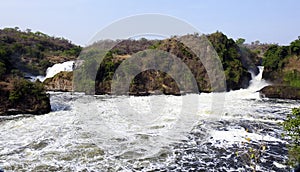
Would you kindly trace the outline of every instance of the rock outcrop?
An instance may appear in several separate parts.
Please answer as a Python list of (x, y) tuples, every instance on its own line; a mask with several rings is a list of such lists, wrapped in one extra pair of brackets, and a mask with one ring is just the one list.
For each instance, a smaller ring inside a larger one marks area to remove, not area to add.
[(51, 91), (73, 91), (73, 72), (68, 72), (64, 71), (55, 75), (55, 76), (51, 78), (47, 78), (43, 83), (45, 87), (46, 90)]
[(261, 97), (276, 98), (283, 99), (293, 99), (295, 100), (300, 99), (300, 88), (290, 87), (292, 86), (275, 85), (271, 85), (273, 86), (267, 86), (260, 90), (259, 92)]

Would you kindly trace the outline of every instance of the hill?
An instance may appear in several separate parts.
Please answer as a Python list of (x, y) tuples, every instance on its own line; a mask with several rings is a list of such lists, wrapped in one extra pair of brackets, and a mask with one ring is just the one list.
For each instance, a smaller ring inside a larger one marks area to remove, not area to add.
[(20, 114), (21, 113), (40, 114), (47, 113), (51, 110), (49, 97), (46, 93), (43, 84), (39, 82), (34, 83), (24, 79), (25, 74), (36, 75), (44, 75), (48, 67), (56, 63), (74, 59), (78, 56), (81, 50), (81, 47), (74, 45), (69, 41), (62, 38), (51, 37), (40, 32), (36, 32), (34, 33), (29, 30), (21, 31), (17, 28), (7, 28), (3, 29), (0, 29), (0, 102), (1, 100), (0, 109), (0, 115)]
[(0, 29), (0, 59), (8, 61), (13, 65), (14, 69), (18, 70), (23, 73), (29, 73), (33, 75), (45, 75), (46, 69), (54, 64), (63, 62), (69, 60), (74, 60), (79, 54), (82, 48), (73, 44), (69, 41), (63, 38), (59, 38), (51, 37), (43, 33), (39, 32), (32, 32), (28, 29), (27, 31), (21, 31), (17, 28), (7, 28), (3, 29)]
[[(151, 56), (155, 57), (159, 56), (162, 58), (157, 58), (155, 63), (159, 66), (165, 66), (183, 63), (189, 68), (198, 88), (192, 88), (192, 85), (186, 86), (188, 92), (205, 92), (218, 91), (211, 88), (211, 81), (205, 67), (200, 60), (192, 50), (179, 40), (185, 39), (185, 43), (197, 46), (195, 39), (203, 40), (208, 39), (219, 57), (225, 73), (226, 87), (223, 91), (236, 90), (242, 88), (247, 88), (251, 79), (251, 75), (248, 70), (258, 74), (258, 70), (251, 58), (256, 58), (257, 54), (253, 53), (245, 47), (242, 49), (236, 44), (234, 40), (229, 38), (221, 32), (217, 32), (209, 35), (204, 35), (192, 34), (179, 37), (175, 36), (164, 40), (148, 40), (144, 38), (137, 40), (117, 40), (119, 41), (106, 40), (98, 42), (84, 49), (79, 58), (83, 63), (83, 69), (75, 70), (75, 90), (93, 94), (93, 89), (98, 94), (110, 94), (113, 77), (116, 71), (123, 62), (131, 61), (135, 58), (147, 59), (142, 57), (147, 57)], [(167, 72), (159, 70), (152, 70), (148, 69), (140, 73), (136, 73), (128, 89), (129, 94), (138, 95), (145, 95), (158, 93), (179, 95), (178, 83)], [(134, 73), (138, 68), (147, 69), (152, 62), (149, 59), (144, 63), (138, 65), (133, 62), (127, 65), (127, 73)], [(169, 53), (180, 59), (180, 62), (176, 63), (162, 59)], [(183, 80), (188, 80), (192, 77), (185, 72), (180, 72), (176, 74)], [(216, 66), (212, 66), (212, 59), (203, 59), (212, 70)], [(123, 79), (126, 73), (118, 73), (119, 79)], [(154, 54), (150, 52), (160, 52), (163, 54)], [(206, 44), (203, 48), (207, 51)], [(102, 50), (108, 50), (107, 52)], [(222, 78), (217, 79), (222, 80)]]

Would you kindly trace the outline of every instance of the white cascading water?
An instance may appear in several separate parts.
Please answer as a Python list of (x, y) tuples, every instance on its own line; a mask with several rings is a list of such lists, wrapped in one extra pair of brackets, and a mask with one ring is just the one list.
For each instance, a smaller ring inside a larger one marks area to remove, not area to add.
[(45, 79), (50, 78), (54, 76), (60, 72), (63, 71), (73, 71), (73, 67), (74, 61), (69, 61), (65, 62), (56, 64), (51, 67), (48, 67), (47, 71), (46, 69), (46, 76), (29, 76), (31, 77), (31, 81), (34, 81), (38, 79), (39, 79), (42, 83)]
[[(259, 161), (256, 165), (256, 171), (288, 171), (288, 166), (283, 165), (287, 159), (286, 141), (280, 136), (283, 132), (282, 127), (277, 123), (284, 120), (286, 115), (292, 108), (300, 106), (300, 102), (294, 101), (272, 100), (259, 98), (257, 91), (267, 84), (261, 78), (263, 68), (260, 66), (260, 74), (253, 78), (248, 89), (243, 89), (226, 93), (223, 112), (219, 117), (212, 120), (206, 120), (213, 113), (211, 97), (216, 93), (205, 93), (198, 95), (171, 96), (157, 95), (145, 97), (107, 96), (92, 96), (75, 93), (51, 93), (51, 104), (53, 112), (43, 115), (9, 120), (0, 117), (0, 167), (6, 171), (190, 171), (252, 171), (250, 161), (246, 159), (250, 149), (256, 150), (262, 144), (266, 146), (265, 151), (261, 153)], [(181, 99), (193, 100), (194, 96), (199, 98), (198, 112), (189, 116), (195, 119), (193, 124), (182, 120), (181, 123), (193, 129), (189, 131), (177, 132), (182, 137), (171, 137), (174, 135), (167, 134), (179, 129), (171, 126), (177, 126), (178, 121), (186, 118), (180, 118), (182, 104)], [(130, 106), (123, 106), (121, 110), (116, 109), (116, 104), (130, 102)], [(139, 117), (133, 111), (141, 113)]]
[(263, 78), (262, 80), (262, 76), (264, 68), (263, 66), (258, 66), (259, 72), (256, 76), (252, 71), (250, 71), (252, 78), (252, 79), (248, 88), (246, 89), (242, 89), (234, 91), (229, 91), (231, 92), (226, 93), (226, 98), (230, 99), (234, 99), (238, 98), (243, 99), (258, 99), (260, 98), (259, 93), (258, 91), (268, 85), (269, 85)]
[(258, 66), (259, 71), (258, 75), (254, 76), (256, 75), (252, 72), (251, 71), (252, 81), (251, 79), (249, 87), (248, 89), (252, 91), (257, 91), (268, 85), (270, 85), (263, 79), (262, 78), (264, 67), (262, 66)]

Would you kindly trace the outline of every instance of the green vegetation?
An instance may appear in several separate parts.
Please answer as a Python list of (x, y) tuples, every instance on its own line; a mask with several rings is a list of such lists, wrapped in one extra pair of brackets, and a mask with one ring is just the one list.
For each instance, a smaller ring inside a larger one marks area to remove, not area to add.
[[(110, 85), (113, 77), (116, 70), (122, 62), (134, 54), (141, 57), (147, 65), (155, 65), (153, 62), (145, 60), (148, 58), (142, 58), (148, 56), (146, 52), (154, 50), (171, 53), (180, 59), (183, 63), (187, 65), (196, 81), (200, 92), (209, 92), (213, 91), (210, 86), (210, 82), (205, 68), (196, 55), (184, 44), (180, 41), (181, 37), (191, 45), (195, 44), (195, 38), (199, 40), (203, 35), (195, 34), (179, 37), (174, 37), (163, 40), (149, 40), (145, 39), (137, 40), (109, 41), (101, 41), (87, 48), (81, 55), (80, 59), (84, 59), (84, 70), (80, 69), (75, 72), (75, 78), (76, 90), (80, 90), (86, 88), (88, 84), (92, 83), (96, 77), (95, 88), (97, 94), (104, 94), (110, 92)], [(257, 71), (257, 68), (250, 58), (255, 58), (256, 54), (251, 52), (244, 46), (243, 50), (236, 44), (234, 40), (227, 38), (222, 32), (217, 32), (206, 36), (219, 55), (221, 62), (225, 71), (227, 86), (227, 90), (234, 90), (247, 87), (251, 78), (251, 76), (248, 70), (252, 70)], [(139, 90), (139, 88), (144, 88), (142, 90), (149, 86), (149, 90), (160, 89), (162, 92), (173, 87), (176, 91), (176, 83), (170, 79), (170, 77), (162, 72), (150, 70), (143, 72), (132, 81), (132, 88), (129, 90)], [(159, 55), (161, 61), (155, 63), (168, 68), (170, 64), (164, 59), (165, 54)], [(184, 73), (177, 73), (178, 76), (190, 84), (190, 80), (191, 77)], [(129, 73), (136, 68), (133, 66), (127, 65), (128, 71)], [(96, 47), (100, 47), (101, 50), (105, 49), (109, 50), (106, 52), (96, 52), (100, 49)], [(164, 80), (169, 80), (169, 85), (163, 82)], [(143, 69), (148, 67), (140, 64)], [(142, 83), (138, 80), (148, 81)], [(94, 65), (98, 63), (99, 64), (98, 68)], [(91, 71), (96, 69), (97, 73)], [(164, 85), (162, 89), (159, 85)], [(191, 89), (192, 85), (187, 87)], [(243, 43), (244, 39), (239, 42)], [(117, 76), (121, 78), (125, 76)], [(152, 83), (147, 82), (151, 80)]]
[(300, 46), (300, 40), (295, 40), (288, 46), (284, 46), (274, 45), (270, 46), (268, 50), (264, 53), (263, 66), (264, 64), (265, 68), (263, 76), (264, 79), (272, 81), (275, 84), (284, 85), (293, 87), (298, 88), (300, 88), (300, 69), (298, 65), (299, 64)]
[(0, 61), (0, 78), (2, 78), (6, 72), (7, 71), (6, 66), (4, 63)]
[(0, 115), (5, 115), (25, 113), (36, 114), (42, 114), (50, 112), (51, 108), (49, 98), (45, 91), (43, 84), (39, 82), (34, 83), (24, 79), (20, 77), (15, 76), (13, 77), (9, 77), (5, 78), (10, 82), (0, 82), (0, 102), (1, 100), (0, 109)]
[[(242, 64), (242, 54), (240, 49), (233, 39), (228, 39), (224, 34), (220, 32), (217, 32), (207, 36), (209, 41), (210, 41), (217, 52), (219, 56), (223, 66), (225, 72), (227, 87), (230, 89), (237, 89), (241, 88), (240, 85), (243, 85), (243, 76), (247, 76), (248, 72), (246, 67), (247, 66)], [(240, 44), (244, 42), (245, 40), (240, 38), (237, 42)], [(241, 86), (244, 87), (249, 86), (247, 85), (245, 86)]]
[(16, 68), (23, 72), (26, 72), (37, 75), (44, 75), (46, 71), (47, 67), (51, 66), (56, 63), (62, 62), (75, 59), (80, 53), (82, 48), (73, 44), (69, 41), (63, 38), (59, 38), (51, 37), (47, 35), (40, 32), (32, 32), (28, 29), (25, 31), (20, 31), (19, 28), (6, 28), (1, 30), (0, 31), (0, 60), (8, 60)]
[(75, 91), (84, 92), (90, 94), (94, 94), (95, 88), (95, 80), (97, 72), (99, 66), (98, 66), (105, 56), (105, 51), (102, 51), (97, 48), (93, 47), (88, 47), (81, 53), (78, 59), (82, 61), (82, 63), (80, 67), (75, 69), (73, 73), (74, 77), (73, 78), (73, 86)]
[(297, 38), (299, 39), (292, 42), (291, 43), (289, 48), (290, 52), (290, 54), (293, 54), (300, 55), (300, 38)]
[(273, 86), (266, 87), (260, 91), (265, 96), (271, 98), (297, 99), (299, 99), (300, 95), (300, 47), (300, 41), (299, 39), (290, 43), (290, 45), (288, 46), (271, 45), (265, 53), (264, 52), (263, 65), (265, 66), (263, 74), (263, 79), (271, 82)]
[(290, 71), (289, 71), (284, 74), (284, 82), (293, 87), (300, 88), (300, 71), (294, 70)]
[(239, 38), (236, 40), (236, 44), (239, 45), (243, 45), (244, 44), (246, 40), (243, 38)]
[(236, 42), (237, 43), (239, 47), (243, 49), (243, 51), (246, 50), (247, 52), (252, 54), (250, 58), (254, 62), (256, 66), (261, 66), (262, 64), (262, 59), (264, 58), (264, 54), (269, 48), (269, 47), (274, 45), (276, 44), (262, 43), (258, 42), (260, 41), (251, 42), (251, 44), (245, 43), (245, 42), (241, 44), (241, 43), (244, 39), (243, 38), (239, 38)]
[(263, 66), (269, 69), (276, 70), (277, 70), (283, 67), (284, 63), (285, 63), (284, 59), (287, 57), (288, 53), (288, 47), (284, 46), (273, 45), (271, 46), (270, 46), (268, 50), (265, 52), (263, 62)]
[(45, 92), (43, 84), (39, 82), (34, 83), (23, 79), (26, 72), (34, 75), (44, 75), (48, 67), (53, 65), (53, 64), (70, 60), (76, 59), (81, 50), (81, 47), (74, 45), (69, 41), (63, 38), (59, 38), (51, 37), (40, 32), (31, 32), (30, 28), (25, 31), (21, 31), (17, 28), (10, 28), (0, 29), (0, 103), (0, 114), (8, 114), (29, 113), (38, 114), (47, 113), (51, 110), (49, 98)]
[(289, 146), (289, 164), (295, 167), (298, 164), (300, 164), (300, 108), (296, 108), (292, 109), (292, 114), (288, 114), (287, 118), (283, 123), (284, 130), (286, 131), (286, 135), (289, 136), (292, 142), (291, 143)]
[(27, 80), (20, 78), (18, 78), (13, 81), (13, 89), (10, 91), (8, 100), (13, 104), (18, 103), (25, 101), (27, 97), (34, 97), (39, 101), (43, 99), (46, 94), (44, 88), (43, 84), (39, 82), (34, 83)]

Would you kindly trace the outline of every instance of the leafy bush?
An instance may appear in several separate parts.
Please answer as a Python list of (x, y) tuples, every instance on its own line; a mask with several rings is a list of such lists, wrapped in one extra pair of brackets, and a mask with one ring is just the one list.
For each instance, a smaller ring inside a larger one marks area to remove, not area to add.
[(284, 63), (283, 59), (284, 60), (289, 54), (288, 51), (288, 47), (284, 46), (273, 45), (265, 52), (264, 56), (265, 58), (263, 60), (263, 66), (265, 66), (267, 68), (274, 70), (276, 70), (283, 67)]
[(38, 82), (34, 83), (24, 79), (18, 78), (19, 79), (15, 79), (13, 83), (13, 88), (10, 93), (9, 96), (9, 101), (13, 102), (11, 103), (16, 103), (21, 101), (27, 97), (27, 96), (31, 97), (35, 97), (38, 100), (42, 100), (40, 99), (44, 98), (45, 94), (44, 88), (42, 83)]
[(283, 127), (287, 134), (285, 135), (289, 136), (292, 141), (292, 142), (289, 147), (289, 164), (293, 166), (295, 166), (300, 163), (300, 108), (295, 108), (293, 109), (292, 110), (292, 114), (290, 114), (287, 116), (287, 120), (283, 122)]
[(299, 55), (300, 53), (300, 40), (299, 39), (294, 41), (290, 44), (290, 50), (291, 54), (294, 54)]

